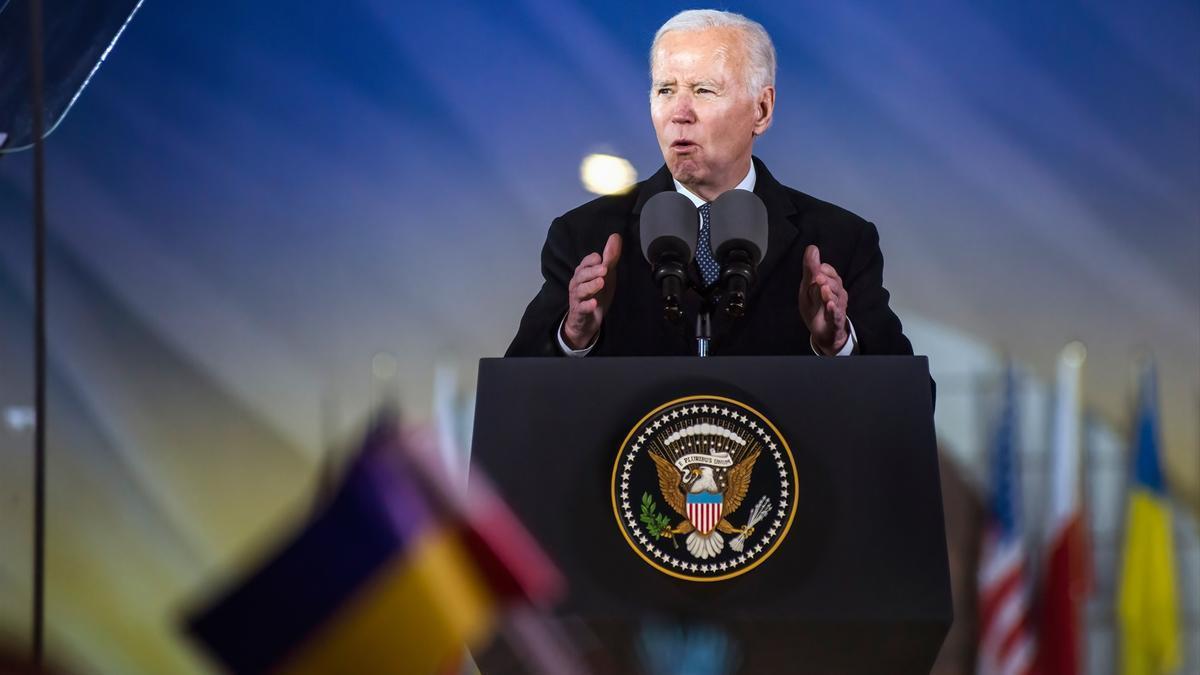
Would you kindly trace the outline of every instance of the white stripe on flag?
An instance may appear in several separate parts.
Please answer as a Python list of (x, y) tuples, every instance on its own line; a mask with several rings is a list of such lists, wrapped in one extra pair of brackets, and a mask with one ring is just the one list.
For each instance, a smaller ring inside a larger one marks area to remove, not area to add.
[(1032, 665), (1034, 654), (1034, 642), (1030, 637), (1024, 636), (1009, 652), (1000, 656), (1001, 662), (1001, 675), (1020, 675), (1027, 672)]
[(984, 561), (980, 568), (978, 575), (978, 583), (984, 590), (1006, 577), (1013, 568), (1020, 565), (1024, 557), (1023, 548), (1020, 542), (1014, 539), (1006, 542), (989, 537), (989, 541), (985, 543), (985, 550), (983, 554)]
[[(1032, 653), (1032, 642), (1022, 625), (1027, 609), (1024, 596), (1024, 585), (1023, 581), (1011, 588), (1004, 597), (991, 623), (981, 627), (980, 656), (981, 663), (989, 664), (990, 668), (981, 668), (981, 672), (993, 672), (999, 674), (1022, 671), (1013, 671), (1014, 665), (1030, 658)], [(1021, 633), (1018, 643), (1009, 649), (1007, 653), (1001, 653), (1002, 646), (1016, 632)]]
[(993, 623), (987, 627), (987, 631), (984, 637), (984, 644), (989, 647), (994, 647), (998, 649), (999, 645), (1011, 632), (1024, 615), (1025, 611), (1025, 605), (1024, 600), (1021, 596), (1021, 585), (1017, 587), (1005, 597), (996, 613)]

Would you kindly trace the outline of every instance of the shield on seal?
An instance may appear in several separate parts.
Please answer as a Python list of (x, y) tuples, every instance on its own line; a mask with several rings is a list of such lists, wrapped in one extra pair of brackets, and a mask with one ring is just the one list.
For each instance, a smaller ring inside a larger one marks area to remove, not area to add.
[(719, 493), (702, 492), (686, 494), (686, 505), (687, 517), (700, 534), (706, 535), (712, 532), (720, 521), (722, 516), (723, 495)]

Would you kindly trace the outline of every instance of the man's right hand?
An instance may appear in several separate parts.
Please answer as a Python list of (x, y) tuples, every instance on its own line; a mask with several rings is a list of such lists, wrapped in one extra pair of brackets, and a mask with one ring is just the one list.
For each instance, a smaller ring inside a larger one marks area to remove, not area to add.
[(568, 287), (568, 310), (563, 326), (563, 341), (573, 349), (583, 349), (592, 343), (598, 332), (604, 317), (612, 301), (616, 283), (615, 269), (620, 257), (622, 242), (620, 235), (614, 233), (608, 238), (602, 254), (591, 253), (582, 260), (575, 270)]

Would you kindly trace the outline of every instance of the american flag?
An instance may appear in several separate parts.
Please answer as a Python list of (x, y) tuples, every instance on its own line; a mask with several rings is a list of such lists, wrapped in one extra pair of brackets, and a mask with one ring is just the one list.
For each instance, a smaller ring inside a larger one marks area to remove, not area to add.
[(980, 628), (977, 672), (981, 675), (1017, 675), (1031, 672), (1036, 654), (1030, 618), (1026, 577), (1026, 558), (1019, 515), (1020, 501), (1014, 375), (1011, 366), (1006, 370), (1003, 408), (992, 447), (991, 492), (978, 573)]

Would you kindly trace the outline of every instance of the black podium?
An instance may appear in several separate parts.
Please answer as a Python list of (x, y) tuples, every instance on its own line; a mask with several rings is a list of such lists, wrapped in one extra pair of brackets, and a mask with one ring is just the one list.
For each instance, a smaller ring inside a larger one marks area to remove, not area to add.
[[(636, 639), (645, 621), (718, 627), (737, 645), (741, 672), (928, 673), (953, 617), (927, 361), (922, 357), (862, 357), (831, 359), (795, 357), (667, 357), (574, 359), (483, 359), (480, 364), (472, 455), (569, 579), (570, 591), (561, 613), (588, 626), (614, 671), (636, 672)], [(768, 559), (740, 576), (708, 584), (675, 578), (647, 564), (622, 534), (613, 501), (614, 461), (629, 431), (650, 411), (669, 401), (696, 395), (727, 397), (763, 413), (786, 440), (796, 465), (795, 512), (786, 535)]]

